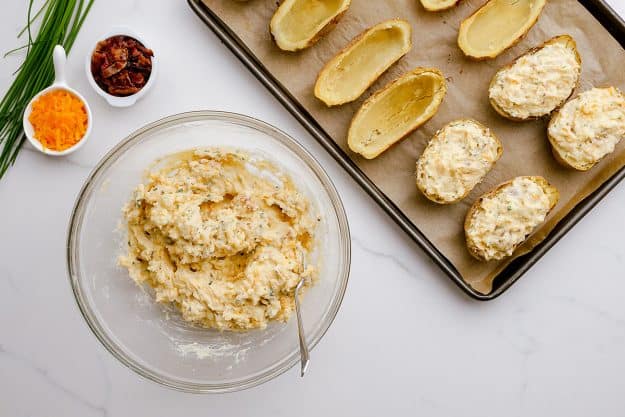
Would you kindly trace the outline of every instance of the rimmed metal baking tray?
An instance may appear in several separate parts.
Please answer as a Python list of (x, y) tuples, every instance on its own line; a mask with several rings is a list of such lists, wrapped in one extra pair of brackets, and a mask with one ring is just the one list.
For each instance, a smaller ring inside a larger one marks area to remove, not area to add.
[[(484, 301), (496, 298), (507, 290), (574, 226), (625, 177), (625, 167), (623, 167), (566, 215), (543, 241), (528, 254), (518, 257), (496, 276), (493, 282), (493, 290), (488, 294), (481, 294), (468, 285), (451, 263), (400, 210), (355, 164), (348, 156), (331, 138), (316, 121), (274, 77), (224, 22), (199, 0), (187, 0), (191, 8), (199, 17), (249, 70), (307, 130), (324, 148), (383, 209), (432, 259), (453, 282), (467, 294), (475, 299)], [(625, 49), (625, 21), (603, 0), (578, 0), (606, 29)]]

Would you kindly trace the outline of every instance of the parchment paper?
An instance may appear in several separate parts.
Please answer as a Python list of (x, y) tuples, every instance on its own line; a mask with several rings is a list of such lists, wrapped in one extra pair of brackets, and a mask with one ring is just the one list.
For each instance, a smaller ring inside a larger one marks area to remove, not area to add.
[[(481, 1), (462, 1), (457, 8), (441, 13), (426, 12), (417, 0), (352, 0), (351, 7), (335, 29), (311, 48), (297, 53), (281, 52), (271, 40), (268, 24), (277, 6), (276, 0), (251, 0), (247, 2), (228, 0), (203, 0), (241, 39), (269, 70), (291, 93), (368, 176), (444, 254), (473, 288), (485, 294), (491, 291), (493, 279), (512, 259), (497, 262), (481, 263), (470, 256), (465, 246), (463, 223), (468, 208), (478, 197), (498, 184), (519, 175), (542, 175), (559, 189), (561, 200), (547, 220), (516, 253), (515, 257), (527, 252), (545, 238), (557, 223), (579, 202), (625, 164), (625, 140), (620, 143), (616, 151), (588, 172), (582, 173), (561, 167), (553, 159), (546, 136), (547, 120), (518, 123), (508, 121), (496, 114), (489, 105), (487, 90), (491, 78), (498, 69), (529, 49), (556, 35), (569, 33), (576, 41), (583, 60), (582, 80), (576, 94), (595, 86), (614, 86), (625, 90), (625, 51), (582, 5), (573, 0), (550, 0), (537, 23), (521, 42), (494, 60), (476, 62), (465, 59), (456, 42), (460, 21), (482, 5)], [(448, 81), (448, 93), (436, 116), (425, 125), (374, 160), (368, 161), (349, 151), (345, 139), (350, 120), (362, 102), (376, 90), (403, 73), (417, 66), (436, 67), (443, 71)], [(426, 200), (415, 187), (415, 163), (428, 141), (436, 131), (451, 120), (472, 117), (492, 128), (504, 145), (503, 156), (483, 182), (462, 202), (449, 206), (440, 206)], [(318, 72), (328, 60), (361, 31), (379, 22), (391, 18), (403, 18), (411, 23), (413, 30), (413, 49), (385, 74), (357, 101), (340, 107), (328, 108), (313, 96), (313, 88)]]

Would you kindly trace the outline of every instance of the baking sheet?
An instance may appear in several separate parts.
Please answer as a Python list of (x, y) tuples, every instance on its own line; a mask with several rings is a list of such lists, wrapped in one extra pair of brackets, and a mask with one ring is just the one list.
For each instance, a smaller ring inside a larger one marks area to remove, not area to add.
[[(573, 207), (625, 164), (625, 147), (622, 142), (613, 154), (588, 173), (579, 173), (562, 168), (552, 159), (545, 133), (546, 121), (514, 123), (499, 117), (489, 106), (486, 92), (490, 79), (497, 69), (528, 49), (557, 34), (568, 33), (576, 39), (584, 64), (579, 92), (594, 86), (614, 85), (622, 89), (625, 82), (625, 73), (619, 70), (625, 62), (625, 52), (596, 19), (579, 3), (569, 0), (553, 0), (548, 3), (539, 21), (522, 42), (495, 60), (477, 63), (465, 59), (456, 46), (457, 29), (461, 20), (481, 5), (467, 0), (454, 10), (438, 14), (426, 13), (415, 0), (399, 0), (384, 2), (353, 0), (349, 10), (337, 28), (312, 48), (295, 54), (282, 52), (272, 42), (267, 25), (276, 7), (276, 2), (267, 0), (253, 0), (243, 3), (230, 0), (202, 0), (226, 25), (228, 25), (283, 86), (288, 90), (365, 173), (451, 262), (469, 284), (484, 295), (490, 292), (493, 279), (512, 259), (501, 262), (481, 263), (471, 258), (465, 248), (462, 226), (466, 210), (479, 195), (515, 175), (543, 175), (560, 190), (562, 199), (548, 220), (516, 254), (521, 255), (542, 240)], [(422, 128), (373, 161), (366, 161), (348, 150), (344, 139), (350, 119), (362, 101), (378, 88), (414, 66), (436, 66), (444, 72), (448, 80), (448, 94), (438, 114)], [(462, 203), (452, 206), (437, 206), (421, 196), (414, 185), (414, 164), (432, 134), (447, 122), (460, 117), (473, 117), (491, 127), (504, 144), (504, 155), (492, 172)], [(366, 28), (385, 19), (399, 17), (410, 21), (413, 27), (413, 50), (386, 74), (359, 101), (337, 108), (328, 109), (311, 94), (318, 70), (355, 35)]]

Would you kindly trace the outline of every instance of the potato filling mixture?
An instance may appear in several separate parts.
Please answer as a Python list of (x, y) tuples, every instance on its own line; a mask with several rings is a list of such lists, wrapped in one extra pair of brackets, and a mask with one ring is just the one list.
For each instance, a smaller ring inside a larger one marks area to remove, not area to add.
[(489, 129), (475, 121), (466, 119), (452, 122), (439, 130), (428, 144), (416, 165), (417, 186), (430, 200), (442, 203), (453, 203), (465, 197), (483, 178), (491, 169), (501, 155), (501, 144)]
[(495, 193), (482, 198), (480, 209), (467, 219), (466, 235), (468, 243), (479, 251), (480, 256), (485, 260), (500, 259), (512, 255), (517, 246), (522, 243), (535, 227), (542, 223), (552, 207), (550, 197), (543, 187), (535, 181), (528, 177), (517, 177)]
[(618, 143), (625, 135), (625, 96), (615, 88), (594, 88), (581, 94), (563, 106), (557, 117), (553, 119), (549, 125), (548, 130), (550, 141), (558, 152), (569, 164), (586, 170), (591, 167), (602, 158), (613, 151)]
[(311, 205), (289, 178), (266, 161), (259, 162), (242, 152), (210, 148), (176, 154), (167, 159), (164, 168), (150, 174), (146, 184), (140, 184), (123, 210), (128, 230), (128, 253), (120, 258), (120, 264), (128, 269), (130, 276), (139, 284), (145, 283), (152, 287), (157, 301), (175, 305), (185, 320), (204, 327), (228, 330), (263, 328), (272, 320), (288, 321), (294, 307), (294, 288), (303, 276), (309, 285), (316, 278), (317, 268), (304, 262), (314, 246), (314, 235), (318, 218), (311, 216)]
[(513, 117), (523, 119), (542, 116), (549, 113), (571, 94), (576, 85), (581, 69), (581, 65), (576, 59), (575, 52), (562, 43), (555, 43), (544, 46), (534, 53), (523, 56), (516, 61), (511, 67), (496, 74), (494, 82), (489, 91), (490, 98), (505, 111)]

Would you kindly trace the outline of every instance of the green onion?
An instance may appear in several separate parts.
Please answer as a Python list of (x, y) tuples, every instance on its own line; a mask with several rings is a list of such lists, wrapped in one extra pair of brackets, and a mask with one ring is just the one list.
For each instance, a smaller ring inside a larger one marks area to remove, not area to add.
[[(40, 10), (33, 14), (33, 0), (29, 1), (27, 23), (24, 29), (18, 35), (19, 39), (25, 32), (28, 36), (27, 44), (21, 48), (17, 48), (9, 53), (26, 48), (27, 52), (25, 60), (18, 69), (14, 80), (0, 103), (0, 179), (4, 175), (10, 166), (14, 163), (25, 138), (22, 127), (23, 112), (31, 99), (39, 92), (53, 82), (54, 74), (52, 59), (52, 52), (55, 45), (60, 44), (69, 52), (84, 21), (92, 5), (95, 0), (45, 0)], [(41, 21), (38, 33), (34, 38), (30, 26), (40, 17)]]

